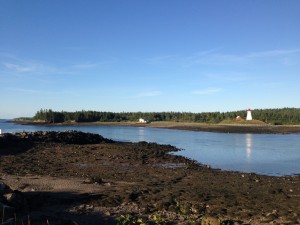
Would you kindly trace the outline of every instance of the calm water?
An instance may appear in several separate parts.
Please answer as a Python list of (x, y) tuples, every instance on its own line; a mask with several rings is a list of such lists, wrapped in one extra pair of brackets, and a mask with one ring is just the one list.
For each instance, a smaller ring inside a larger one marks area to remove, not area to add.
[(138, 142), (139, 141), (156, 142), (162, 144), (170, 144), (182, 149), (183, 151), (176, 153), (198, 161), (203, 164), (209, 165), (214, 168), (218, 168), (224, 170), (228, 170), (246, 172), (252, 172), (260, 174), (278, 176), (300, 174), (300, 134), (283, 135), (271, 134), (233, 134), (204, 132), (184, 131), (153, 128), (96, 126), (54, 126), (48, 127), (20, 125), (5, 122), (4, 120), (0, 120), (0, 129), (4, 132), (37, 131), (38, 130), (78, 130), (86, 132), (97, 133), (103, 136), (114, 140)]

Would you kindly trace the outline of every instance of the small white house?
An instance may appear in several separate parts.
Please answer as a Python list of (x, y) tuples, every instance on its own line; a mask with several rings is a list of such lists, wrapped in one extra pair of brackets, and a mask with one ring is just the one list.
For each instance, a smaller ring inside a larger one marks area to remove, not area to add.
[(234, 119), (237, 120), (242, 120), (242, 117), (240, 116), (238, 116)]
[(149, 123), (149, 121), (142, 118), (140, 118), (139, 121), (139, 123)]

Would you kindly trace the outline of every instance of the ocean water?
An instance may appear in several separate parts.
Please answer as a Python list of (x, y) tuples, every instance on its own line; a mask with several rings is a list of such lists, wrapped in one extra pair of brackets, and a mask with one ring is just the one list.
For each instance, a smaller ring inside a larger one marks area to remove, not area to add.
[(173, 145), (183, 150), (172, 154), (181, 155), (218, 169), (243, 172), (248, 173), (254, 173), (272, 176), (282, 176), (300, 174), (300, 134), (294, 134), (283, 135), (279, 134), (234, 134), (222, 133), (202, 132), (175, 130), (155, 128), (139, 127), (105, 126), (43, 126), (21, 125), (12, 123), (8, 123), (4, 120), (0, 120), (0, 129), (4, 132), (11, 132), (47, 130), (54, 130), (58, 131), (67, 130), (79, 130), (85, 132), (96, 133), (112, 140), (137, 142), (142, 141), (153, 142)]

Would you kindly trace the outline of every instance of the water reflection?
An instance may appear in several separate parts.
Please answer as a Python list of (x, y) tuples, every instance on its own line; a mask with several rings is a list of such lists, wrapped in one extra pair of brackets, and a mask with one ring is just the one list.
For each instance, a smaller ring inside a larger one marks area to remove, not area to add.
[(139, 127), (138, 130), (138, 140), (139, 142), (144, 141), (145, 141), (145, 129), (143, 127)]
[(251, 159), (252, 147), (253, 135), (251, 134), (246, 134), (246, 152), (247, 160), (250, 161)]

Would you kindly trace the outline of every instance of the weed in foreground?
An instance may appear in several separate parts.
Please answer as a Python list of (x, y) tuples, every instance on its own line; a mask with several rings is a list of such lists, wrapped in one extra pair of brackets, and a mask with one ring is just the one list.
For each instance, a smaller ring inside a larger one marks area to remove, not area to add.
[(142, 218), (128, 214), (126, 215), (122, 215), (116, 219), (117, 223), (117, 225), (134, 225), (132, 224), (141, 225), (168, 225), (169, 223), (162, 219), (160, 214), (155, 214), (148, 218)]

